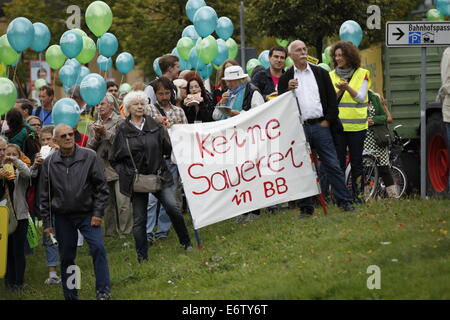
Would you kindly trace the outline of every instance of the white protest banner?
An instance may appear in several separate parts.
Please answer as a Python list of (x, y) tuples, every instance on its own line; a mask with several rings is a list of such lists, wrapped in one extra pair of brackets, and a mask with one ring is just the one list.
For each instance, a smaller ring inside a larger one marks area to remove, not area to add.
[(194, 223), (196, 229), (257, 209), (319, 194), (319, 190), (302, 126), (301, 127), (295, 96), (291, 91), (281, 96), (247, 112), (243, 112), (238, 116), (217, 122), (183, 125), (174, 125), (169, 131), (175, 156)]

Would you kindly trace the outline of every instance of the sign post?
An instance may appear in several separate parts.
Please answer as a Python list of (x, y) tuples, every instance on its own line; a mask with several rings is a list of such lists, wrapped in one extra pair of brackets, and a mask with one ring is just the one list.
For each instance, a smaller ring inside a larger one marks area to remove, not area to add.
[(386, 47), (421, 47), (421, 69), (420, 104), (420, 143), (421, 147), (420, 154), (421, 173), (420, 190), (422, 199), (426, 199), (426, 169), (427, 165), (426, 152), (426, 110), (427, 62), (426, 57), (427, 47), (440, 46), (450, 46), (450, 22), (437, 22), (415, 21), (408, 22), (402, 21), (397, 22), (387, 22), (386, 27)]

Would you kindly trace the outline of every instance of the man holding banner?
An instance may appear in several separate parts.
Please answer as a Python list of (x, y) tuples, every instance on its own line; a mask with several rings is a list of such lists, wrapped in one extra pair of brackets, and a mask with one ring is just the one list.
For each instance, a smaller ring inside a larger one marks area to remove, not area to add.
[[(332, 133), (342, 129), (342, 125), (338, 119), (338, 111), (336, 94), (329, 76), (327, 72), (323, 69), (310, 64), (307, 61), (308, 52), (305, 43), (299, 40), (291, 42), (288, 48), (289, 55), (295, 63), (280, 79), (278, 89), (280, 94), (290, 90), (295, 90), (295, 92), (303, 120), (306, 137), (312, 148), (316, 149), (334, 192), (339, 207), (346, 211), (354, 211), (352, 204), (352, 198), (345, 185), (344, 173), (340, 167), (332, 137)], [(311, 216), (314, 210), (311, 198), (300, 200), (301, 217)]]

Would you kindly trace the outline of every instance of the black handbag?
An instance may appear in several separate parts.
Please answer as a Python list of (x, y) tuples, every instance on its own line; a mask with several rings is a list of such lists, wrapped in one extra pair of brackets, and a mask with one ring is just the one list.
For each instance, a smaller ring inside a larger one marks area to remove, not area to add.
[(377, 145), (382, 148), (389, 146), (390, 142), (390, 132), (387, 126), (388, 125), (375, 125), (371, 127), (371, 129), (374, 134), (374, 138)]
[(154, 193), (160, 191), (162, 188), (162, 180), (159, 174), (155, 174), (145, 175), (139, 174), (131, 152), (128, 139), (126, 139), (128, 149), (133, 165), (135, 171), (135, 175), (133, 183), (133, 191), (139, 193)]

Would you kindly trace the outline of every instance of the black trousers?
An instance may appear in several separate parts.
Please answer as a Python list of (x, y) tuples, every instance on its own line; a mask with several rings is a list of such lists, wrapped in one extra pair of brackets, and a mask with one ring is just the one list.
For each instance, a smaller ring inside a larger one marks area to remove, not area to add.
[(8, 238), (8, 252), (7, 263), (6, 282), (10, 287), (15, 286), (22, 286), (24, 283), (24, 277), (26, 265), (25, 252), (25, 244), (28, 225), (28, 218), (23, 220), (18, 220), (18, 225), (16, 229)]
[(346, 163), (347, 149), (350, 157), (352, 180), (353, 194), (354, 196), (363, 193), (363, 158), (364, 142), (366, 135), (366, 130), (352, 132), (346, 131), (336, 135), (336, 149), (338, 158), (340, 163), (341, 168), (345, 173), (346, 167)]

